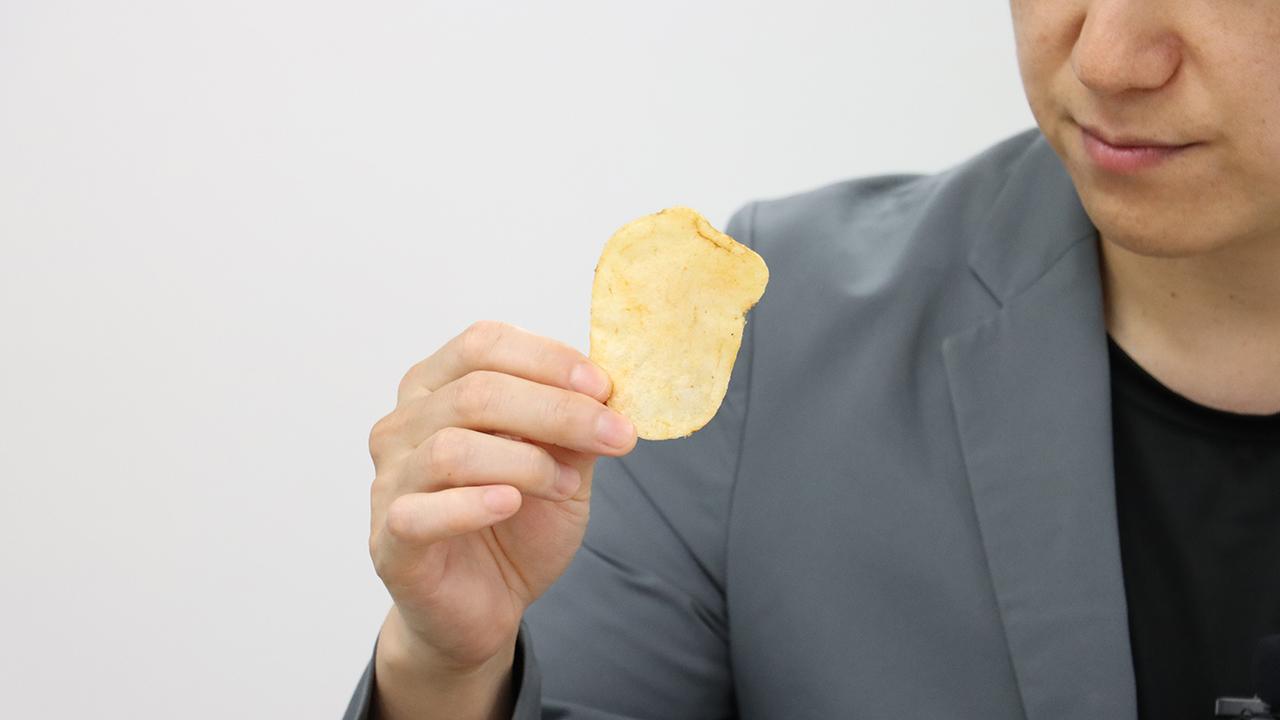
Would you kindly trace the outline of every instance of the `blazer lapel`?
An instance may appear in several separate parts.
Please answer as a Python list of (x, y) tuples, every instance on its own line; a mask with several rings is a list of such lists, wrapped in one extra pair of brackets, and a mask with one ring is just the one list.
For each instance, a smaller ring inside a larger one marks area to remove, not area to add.
[(947, 338), (942, 345), (966, 466), (989, 567), (1028, 720), (1131, 720), (1136, 717), (1136, 700), (1116, 521), (1108, 360), (1095, 230), (1084, 213), (1070, 179), (1043, 137), (1015, 163), (970, 259), (976, 273), (1002, 307), (978, 327)]

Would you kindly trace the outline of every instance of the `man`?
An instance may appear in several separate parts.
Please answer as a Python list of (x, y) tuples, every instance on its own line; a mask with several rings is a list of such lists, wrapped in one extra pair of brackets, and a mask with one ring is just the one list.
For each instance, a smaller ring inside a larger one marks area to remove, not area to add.
[(1257, 637), (1280, 632), (1280, 189), (1280, 4), (1267, 0), (1012, 0), (1023, 83), (1038, 126), (939, 176), (871, 178), (745, 207), (727, 228), (770, 263), (771, 290), (751, 315), (726, 401), (712, 423), (688, 440), (639, 445), (628, 422), (605, 407), (609, 381), (573, 349), (498, 323), (477, 324), (407, 372), (397, 408), (374, 427), (371, 556), (395, 601), (347, 717), (438, 718), (930, 717), (1040, 720), (1210, 718), (1216, 695), (1252, 695), (1248, 656)]

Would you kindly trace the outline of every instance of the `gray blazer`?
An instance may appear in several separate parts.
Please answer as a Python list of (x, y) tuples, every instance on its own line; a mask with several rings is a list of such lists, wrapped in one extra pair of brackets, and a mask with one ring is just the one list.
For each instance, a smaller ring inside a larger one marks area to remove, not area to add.
[[(1108, 361), (1095, 228), (1084, 212), (1068, 175), (1037, 129), (1008, 139), (955, 169), (931, 176), (890, 176), (856, 180), (745, 207), (731, 220), (727, 232), (757, 249), (771, 268), (771, 286), (750, 317), (726, 400), (712, 423), (689, 439), (641, 444), (631, 455), (598, 463), (587, 537), (565, 575), (527, 611), (519, 637), (517, 718), (967, 718), (987, 720), (1133, 720), (1136, 704), (1115, 511)], [(366, 671), (346, 717), (366, 713), (371, 679)]]

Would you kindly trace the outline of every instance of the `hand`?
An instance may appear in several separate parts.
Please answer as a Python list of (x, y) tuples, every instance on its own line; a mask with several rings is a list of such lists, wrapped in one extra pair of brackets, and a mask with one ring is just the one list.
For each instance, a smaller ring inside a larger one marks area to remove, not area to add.
[(635, 429), (627, 419), (603, 405), (612, 390), (608, 376), (574, 348), (503, 323), (478, 322), (409, 370), (400, 383), (396, 408), (374, 425), (368, 442), (377, 473), (371, 489), (370, 551), (376, 570), (396, 603), (383, 634), (395, 627), (397, 644), (414, 646), (413, 655), (437, 668), (468, 672), (513, 646), (524, 610), (564, 572), (580, 545), (588, 522), (593, 464), (598, 455), (624, 455), (636, 445)]

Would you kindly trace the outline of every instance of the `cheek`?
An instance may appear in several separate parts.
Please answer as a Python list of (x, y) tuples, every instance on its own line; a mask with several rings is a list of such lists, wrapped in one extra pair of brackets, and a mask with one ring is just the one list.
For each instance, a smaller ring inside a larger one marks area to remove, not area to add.
[(1040, 55), (1038, 51), (1044, 47), (1044, 31), (1043, 12), (1035, 9), (1035, 3), (1028, 0), (1014, 0), (1011, 4), (1017, 59), (1024, 78), (1034, 77), (1036, 68), (1040, 63)]
[(1011, 5), (1019, 68), (1026, 94), (1034, 109), (1039, 109), (1052, 95), (1051, 86), (1058, 73), (1068, 67), (1074, 31), (1080, 11), (1072, 0), (1012, 0)]
[(1225, 91), (1221, 117), (1234, 155), (1245, 168), (1245, 174), (1258, 190), (1269, 189), (1271, 193), (1280, 192), (1280, 4), (1272, 22), (1258, 24), (1268, 30), (1251, 36), (1248, 43), (1242, 43), (1236, 53), (1223, 55), (1218, 66), (1225, 71), (1215, 77)]
[(1254, 154), (1261, 150), (1260, 143), (1273, 150), (1280, 140), (1280, 8), (1280, 2), (1266, 0), (1267, 5), (1258, 7), (1246, 0), (1242, 10), (1214, 6), (1198, 19), (1196, 26), (1216, 28), (1216, 32), (1188, 32), (1196, 55), (1196, 70), (1204, 87), (1219, 107), (1219, 118), (1228, 129), (1248, 137)]
[(1272, 40), (1275, 44), (1267, 48), (1267, 54), (1262, 63), (1265, 67), (1255, 74), (1257, 88), (1246, 96), (1254, 99), (1254, 134), (1260, 151), (1258, 156), (1265, 159), (1272, 172), (1280, 176), (1280, 32)]

